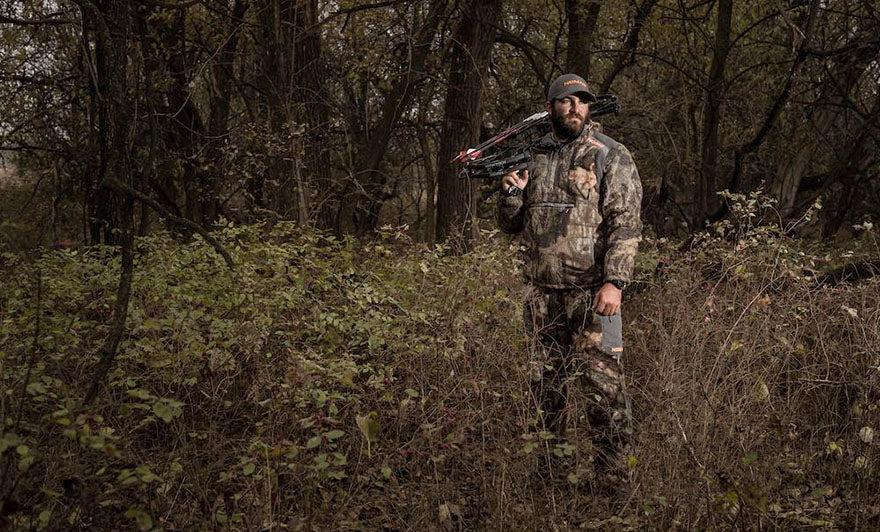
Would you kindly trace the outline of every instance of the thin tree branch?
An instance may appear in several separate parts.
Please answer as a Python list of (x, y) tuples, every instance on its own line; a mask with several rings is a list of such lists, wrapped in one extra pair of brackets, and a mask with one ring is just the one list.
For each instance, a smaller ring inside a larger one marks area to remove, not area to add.
[(640, 32), (654, 7), (658, 2), (658, 0), (644, 0), (638, 9), (632, 24), (627, 33), (620, 55), (616, 58), (612, 68), (606, 76), (600, 87), (600, 93), (606, 93), (610, 88), (615, 78), (628, 66), (634, 63), (637, 55), (636, 51), (638, 47), (640, 36)]
[(122, 232), (122, 256), (121, 271), (117, 294), (110, 331), (100, 352), (98, 364), (82, 404), (87, 405), (91, 403), (97, 395), (107, 375), (118, 352), (118, 347), (125, 329), (132, 285), (134, 265), (133, 256), (133, 248), (134, 232), (129, 221)]
[(823, 58), (831, 57), (836, 55), (845, 54), (855, 54), (862, 50), (877, 48), (880, 43), (880, 40), (875, 39), (867, 41), (857, 42), (850, 45), (828, 50), (818, 50), (810, 48), (805, 48), (804, 53), (808, 55)]
[(22, 19), (0, 15), (0, 24), (8, 24), (18, 26), (29, 26), (52, 25), (61, 25), (75, 22), (73, 19), (63, 18), (56, 18), (62, 13), (55, 13), (39, 19)]
[(182, 1), (178, 3), (169, 2), (165, 2), (158, 0), (150, 0), (150, 3), (155, 6), (166, 9), (186, 9), (195, 5), (203, 4), (204, 0), (190, 0)]
[(53, 86), (62, 87), (65, 82), (76, 80), (77, 76), (68, 76), (61, 78), (39, 78), (31, 76), (17, 75), (0, 75), (0, 82), (17, 82), (22, 84), (26, 84), (42, 86)]
[(538, 53), (552, 65), (561, 71), (564, 71), (561, 65), (551, 56), (545, 51), (500, 25), (489, 24), (496, 29), (496, 35), (495, 42), (508, 44), (522, 51), (531, 65), (536, 74), (544, 86), (548, 85), (549, 81), (546, 71), (539, 63), (535, 57), (534, 51)]
[[(805, 50), (809, 47), (811, 39), (815, 29), (818, 16), (819, 0), (812, 0), (803, 39), (781, 90), (768, 111), (762, 124), (751, 141), (734, 150), (734, 164), (730, 180), (729, 190), (736, 193), (740, 187), (740, 184), (745, 156), (757, 150), (762, 144), (773, 127), (783, 108), (788, 101), (793, 85), (800, 71), (808, 56)], [(710, 222), (715, 222), (727, 215), (729, 206), (724, 202), (718, 209), (708, 217)]]
[(13, 152), (20, 151), (43, 151), (53, 153), (67, 153), (67, 150), (63, 149), (44, 146), (37, 146), (18, 143), (15, 145), (0, 145), (0, 152), (7, 151)]
[(691, 73), (667, 59), (657, 54), (645, 52), (613, 49), (601, 49), (591, 52), (595, 54), (630, 54), (640, 57), (645, 57), (662, 64), (666, 65), (680, 74), (695, 86), (701, 90), (706, 90), (706, 86), (696, 77)]
[(764, 16), (753, 22), (733, 38), (731, 42), (732, 47), (737, 45), (740, 39), (744, 38), (747, 35), (754, 29), (765, 22), (783, 14), (785, 12), (796, 9), (801, 6), (794, 5), (783, 10), (776, 10)]
[(235, 270), (235, 264), (231, 256), (213, 236), (199, 224), (188, 219), (177, 216), (171, 213), (155, 200), (128, 185), (121, 182), (111, 177), (106, 177), (104, 184), (116, 190), (129, 195), (151, 208), (166, 220), (190, 229), (200, 235), (207, 243), (211, 245), (218, 254), (222, 256), (230, 270)]
[(388, 0), (369, 4), (364, 4), (334, 11), (331, 15), (337, 16), (340, 15), (349, 15), (360, 11), (385, 7), (401, 3), (405, 0)]

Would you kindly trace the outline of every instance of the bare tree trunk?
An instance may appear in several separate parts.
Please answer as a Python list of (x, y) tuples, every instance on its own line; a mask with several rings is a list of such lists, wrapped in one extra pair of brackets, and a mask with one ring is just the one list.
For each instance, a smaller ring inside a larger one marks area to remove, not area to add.
[(730, 47), (730, 38), (733, 0), (718, 0), (714, 48), (709, 74), (703, 112), (700, 173), (697, 188), (695, 222), (694, 227), (699, 227), (709, 214), (713, 212), (717, 203), (718, 179), (719, 126), (721, 115), (720, 111), (723, 97), (725, 70)]
[(811, 0), (809, 10), (806, 16), (806, 24), (794, 60), (780, 92), (767, 113), (764, 121), (751, 141), (735, 149), (735, 159), (730, 182), (730, 191), (737, 191), (740, 186), (744, 156), (757, 150), (761, 145), (772, 128), (787, 102), (792, 88), (808, 56), (806, 52), (811, 46), (817, 23), (820, 0)]
[(311, 212), (310, 194), (313, 190), (316, 194), (314, 200), (318, 226), (327, 229), (334, 227), (335, 215), (339, 201), (332, 179), (329, 140), (326, 134), (330, 110), (328, 106), (324, 80), (325, 72), (322, 54), (321, 28), (318, 24), (318, 0), (297, 0), (293, 20), (293, 70), (292, 74), (293, 96), (296, 107), (295, 117), (297, 121), (305, 125), (305, 142), (303, 148), (303, 163), (300, 168), (303, 174), (297, 185), (298, 193), (298, 211), (301, 222), (304, 214)]
[[(107, 187), (103, 186), (103, 180), (109, 170), (113, 154), (109, 144), (111, 136), (110, 109), (112, 103), (107, 96), (111, 90), (107, 72), (114, 59), (109, 28), (104, 20), (102, 12), (89, 10), (83, 13), (83, 20), (98, 21), (104, 25), (95, 32), (95, 55), (94, 59), (95, 71), (93, 80), (97, 115), (98, 159), (97, 178), (94, 183), (96, 187), (90, 191), (90, 206), (89, 210), (91, 242), (96, 243), (114, 244), (118, 242), (116, 230), (119, 226), (117, 196)], [(96, 26), (99, 22), (93, 22)]]
[(422, 154), (422, 162), (425, 174), (425, 187), (426, 195), (423, 237), (426, 243), (434, 243), (435, 233), (436, 203), (436, 172), (433, 161), (436, 154), (431, 150), (428, 135), (428, 131), (425, 121), (425, 114), (427, 105), (420, 106), (419, 121), (419, 125), (417, 133), (419, 143)]
[(852, 52), (838, 55), (836, 63), (832, 69), (833, 74), (828, 76), (824, 89), (820, 91), (817, 100), (821, 106), (815, 112), (808, 126), (799, 128), (795, 138), (789, 145), (793, 147), (791, 152), (783, 152), (773, 181), (770, 188), (772, 194), (778, 201), (778, 206), (781, 216), (786, 217), (792, 213), (801, 181), (819, 147), (846, 105), (851, 90), (870, 64), (877, 59), (880, 42), (875, 41)]
[(870, 137), (880, 126), (880, 93), (877, 94), (872, 108), (838, 158), (834, 163), (827, 179), (826, 183), (842, 182), (842, 188), (838, 201), (837, 207), (826, 220), (822, 233), (824, 238), (831, 238), (839, 231), (849, 214), (858, 196), (858, 187), (860, 174), (864, 171), (863, 165), (869, 150), (867, 145)]
[(318, 23), (318, 0), (257, 0), (254, 7), (257, 18), (257, 34), (258, 74), (254, 83), (259, 91), (257, 107), (270, 135), (278, 140), (279, 151), (270, 155), (264, 175), (255, 176), (247, 187), (257, 207), (273, 207), (282, 217), (292, 215), (303, 224), (310, 218), (303, 219), (304, 213), (317, 213), (317, 225), (326, 228), (332, 227), (338, 198), (332, 179), (330, 153), (326, 133), (329, 111), (324, 86), (325, 71), (323, 65), (321, 27)]
[(98, 126), (97, 130), (99, 153), (96, 187), (91, 193), (90, 224), (91, 241), (112, 244), (124, 243), (127, 231), (131, 229), (132, 202), (105, 185), (104, 181), (107, 175), (127, 182), (131, 182), (130, 140), (128, 133), (131, 126), (127, 74), (128, 58), (128, 47), (131, 31), (131, 7), (128, 1), (112, 2), (108, 1), (81, 4), (83, 20), (95, 26), (95, 71), (92, 80), (96, 106)]
[(459, 177), (460, 165), (449, 162), (463, 146), (471, 144), (478, 139), (480, 127), (483, 87), (494, 41), (494, 28), (501, 15), (502, 0), (486, 0), (479, 2), (473, 0), (466, 5), (454, 39), (438, 158), (437, 241), (452, 241), (454, 251), (465, 252), (470, 249), (476, 228), (474, 222), (476, 211), (475, 195), (471, 191), (472, 183)]
[[(422, 154), (422, 166), (425, 176), (425, 215), (422, 219), (422, 237), (427, 242), (434, 242), (434, 226), (436, 222), (437, 214), (437, 171), (434, 165), (434, 159), (437, 155), (431, 148), (431, 141), (429, 137), (430, 130), (427, 123), (427, 114), (431, 104), (424, 99), (419, 107), (419, 126), (416, 132)], [(420, 193), (418, 201), (422, 201)]]
[(602, 0), (565, 0), (565, 10), (568, 22), (568, 40), (566, 58), (566, 68), (567, 72), (576, 74), (589, 81), (592, 50), (597, 23), (602, 5)]
[(353, 217), (337, 216), (337, 232), (353, 232), (361, 234), (374, 230), (378, 223), (380, 210), (385, 199), (381, 193), (386, 181), (386, 176), (379, 170), (389, 143), (402, 113), (408, 106), (418, 84), (426, 78), (425, 63), (431, 49), (431, 45), (443, 19), (447, 4), (447, 0), (432, 0), (427, 16), (412, 39), (409, 61), (401, 74), (395, 81), (385, 102), (376, 125), (370, 132), (366, 144), (359, 149), (355, 157), (355, 169), (356, 175), (352, 177), (356, 190), (352, 199), (342, 198), (343, 203), (340, 207), (340, 215), (343, 209), (352, 213)]
[(122, 260), (120, 278), (109, 332), (99, 353), (99, 362), (84, 401), (88, 403), (96, 396), (114, 360), (124, 331), (130, 297), (133, 272), (134, 202), (132, 197), (118, 193), (106, 183), (113, 180), (134, 188), (132, 176), (132, 145), (137, 118), (133, 116), (132, 85), (129, 80), (129, 45), (131, 38), (133, 6), (131, 0), (107, 0), (103, 2), (84, 2), (80, 5), (84, 19), (88, 19), (96, 25), (96, 93), (98, 97), (102, 140), (100, 193), (108, 202), (108, 216), (103, 221), (104, 240), (122, 244)]
[(218, 52), (216, 59), (212, 62), (211, 109), (207, 122), (207, 144), (206, 157), (209, 170), (198, 172), (195, 193), (198, 194), (196, 212), (190, 212), (189, 218), (201, 224), (210, 224), (217, 218), (220, 199), (220, 192), (219, 188), (222, 183), (224, 149), (229, 133), (229, 121), (236, 80), (234, 72), (235, 57), (244, 16), (248, 8), (247, 0), (235, 0), (224, 33), (221, 37), (225, 39)]
[[(196, 156), (199, 151), (200, 143), (205, 134), (205, 126), (190, 92), (190, 68), (186, 46), (187, 36), (187, 9), (177, 11), (173, 20), (156, 18), (155, 25), (148, 29), (155, 32), (168, 52), (166, 64), (167, 74), (170, 78), (170, 86), (165, 94), (165, 114), (175, 116), (167, 122), (163, 130), (163, 141), (166, 146), (174, 148), (170, 151), (177, 160), (173, 162), (181, 166), (182, 177), (172, 172), (166, 172), (151, 178), (151, 186), (164, 205), (177, 215), (192, 218), (197, 211), (195, 187), (200, 170)], [(182, 198), (185, 203), (183, 208), (178, 204)]]
[(84, 240), (93, 245), (100, 243), (100, 230), (94, 223), (96, 207), (96, 183), (100, 180), (99, 171), (103, 137), (101, 130), (101, 115), (97, 90), (94, 75), (94, 71), (96, 62), (89, 51), (94, 41), (97, 55), (97, 38), (93, 38), (94, 32), (88, 23), (93, 15), (82, 9), (82, 32), (80, 36), (80, 45), (83, 51), (81, 62), (82, 75), (87, 85), (86, 89), (89, 99), (87, 110), (87, 118), (88, 146), (82, 179), (82, 186), (84, 191), (83, 206), (82, 228)]

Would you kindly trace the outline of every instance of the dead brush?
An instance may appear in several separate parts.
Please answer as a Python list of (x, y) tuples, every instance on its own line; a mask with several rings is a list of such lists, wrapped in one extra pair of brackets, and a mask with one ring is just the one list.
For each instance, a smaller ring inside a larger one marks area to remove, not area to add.
[[(413, 529), (680, 528), (829, 526), (870, 528), (877, 525), (877, 443), (880, 360), (880, 297), (877, 281), (820, 288), (801, 275), (805, 261), (796, 242), (778, 234), (747, 245), (717, 242), (678, 258), (658, 280), (646, 260), (641, 293), (625, 302), (626, 372), (634, 406), (636, 439), (625, 463), (628, 492), (611, 500), (592, 476), (594, 455), (580, 411), (586, 399), (575, 375), (570, 385), (569, 430), (563, 442), (541, 434), (529, 390), (527, 340), (522, 325), (522, 286), (511, 247), (492, 241), (467, 255), (453, 258), (440, 249), (386, 242), (341, 242), (280, 224), (227, 229), (222, 235), (240, 267), (233, 277), (202, 242), (182, 246), (161, 235), (144, 240), (127, 340), (106, 392), (87, 410), (78, 406), (103, 324), (100, 319), (114, 281), (113, 257), (89, 252), (47, 254), (36, 264), (17, 263), (0, 289), (3, 418), (24, 404), (21, 426), (3, 428), (4, 455), (15, 479), (14, 510), (3, 510), (14, 526), (50, 529), (81, 526), (109, 528), (222, 528)], [(41, 350), (26, 385), (34, 312), (30, 296), (35, 268), (44, 278)], [(720, 275), (710, 281), (702, 273), (707, 263), (720, 264)]]
[[(721, 525), (749, 528), (773, 526), (831, 526), (863, 528), (877, 526), (880, 511), (873, 499), (877, 489), (878, 451), (872, 434), (879, 422), (880, 372), (880, 289), (876, 278), (861, 285), (817, 288), (813, 279), (800, 274), (809, 258), (796, 250), (797, 244), (781, 236), (750, 233), (726, 243), (716, 241), (711, 249), (693, 252), (678, 263), (674, 272), (628, 305), (639, 310), (626, 321), (631, 323), (627, 359), (632, 380), (638, 441), (633, 481), (638, 487), (634, 500), (643, 505), (657, 526), (713, 527)], [(706, 264), (712, 264), (716, 275), (705, 277)]]

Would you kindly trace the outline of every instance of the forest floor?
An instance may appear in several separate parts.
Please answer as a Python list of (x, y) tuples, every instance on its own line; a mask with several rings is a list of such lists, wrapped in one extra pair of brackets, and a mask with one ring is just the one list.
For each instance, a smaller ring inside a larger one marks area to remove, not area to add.
[(391, 229), (373, 241), (338, 240), (281, 223), (227, 228), (216, 233), (237, 264), (233, 271), (200, 238), (184, 245), (163, 233), (138, 240), (133, 297), (124, 340), (107, 386), (92, 405), (82, 405), (111, 316), (120, 262), (113, 248), (46, 251), (36, 259), (13, 253), (0, 254), (0, 494), (2, 523), (17, 528), (170, 529), (420, 529), (857, 528), (880, 528), (880, 451), (880, 281), (817, 286), (813, 275), (846, 261), (880, 256), (876, 237), (870, 231), (835, 254), (759, 229), (707, 240), (680, 254), (667, 242), (647, 239), (639, 259), (638, 278), (625, 306), (626, 369), (636, 424), (635, 443), (626, 460), (627, 489), (609, 497), (595, 479), (587, 428), (577, 413), (588, 398), (572, 383), (570, 427), (564, 441), (539, 431), (529, 397), (527, 339), (521, 321), (522, 287), (511, 242), (497, 234), (466, 256), (453, 257), (442, 248), (417, 245)]

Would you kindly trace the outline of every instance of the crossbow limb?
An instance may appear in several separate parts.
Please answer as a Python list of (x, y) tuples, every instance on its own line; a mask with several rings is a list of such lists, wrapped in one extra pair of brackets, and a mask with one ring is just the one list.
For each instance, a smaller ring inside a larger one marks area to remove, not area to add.
[[(526, 168), (533, 156), (534, 150), (546, 132), (551, 129), (549, 115), (546, 111), (534, 114), (519, 123), (504, 130), (487, 140), (473, 147), (461, 151), (451, 162), (463, 163), (461, 177), (475, 179), (497, 179), (511, 172)], [(610, 94), (597, 96), (596, 102), (590, 104), (590, 117), (593, 118), (607, 114), (620, 112), (620, 105), (617, 96)], [(527, 135), (531, 137), (525, 142), (511, 144), (512, 139)]]

